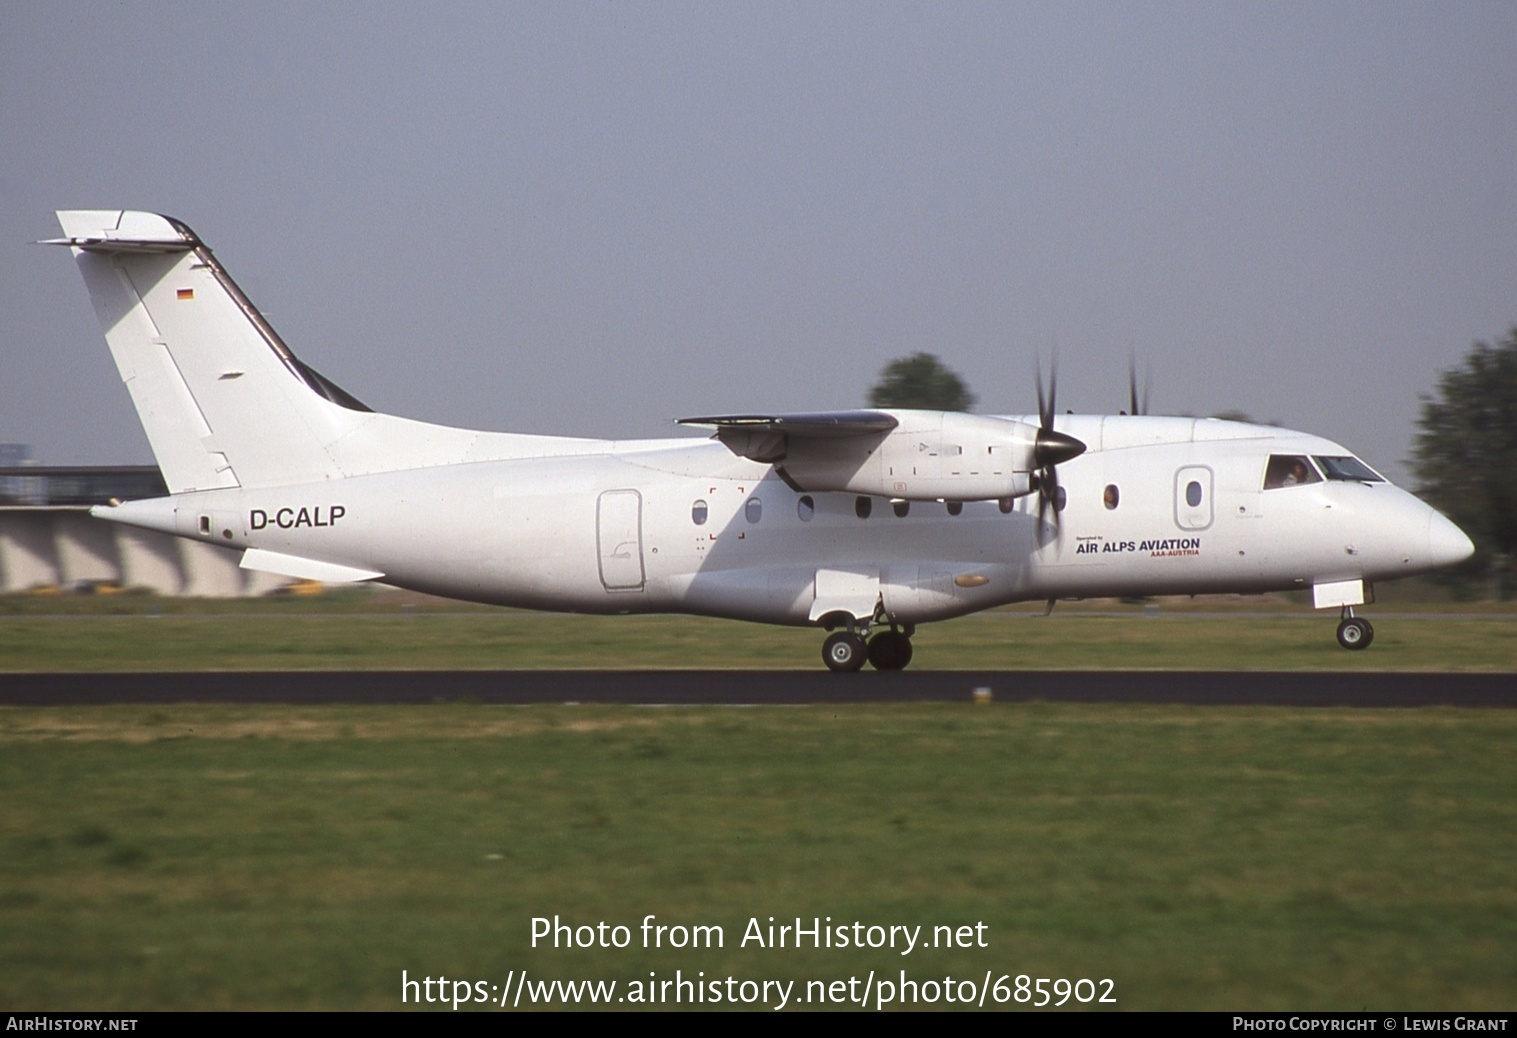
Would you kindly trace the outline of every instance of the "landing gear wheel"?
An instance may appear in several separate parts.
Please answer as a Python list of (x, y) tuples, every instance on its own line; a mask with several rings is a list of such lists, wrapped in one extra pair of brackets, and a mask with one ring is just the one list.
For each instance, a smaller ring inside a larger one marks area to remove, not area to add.
[(868, 661), (877, 670), (902, 670), (910, 662), (913, 652), (909, 637), (902, 632), (886, 630), (877, 634), (868, 642)]
[(1374, 633), (1372, 625), (1365, 619), (1361, 617), (1352, 617), (1342, 621), (1337, 630), (1337, 640), (1344, 649), (1355, 650), (1362, 650), (1369, 647), (1373, 639)]
[(824, 642), (822, 655), (827, 666), (832, 671), (842, 673), (858, 671), (864, 664), (868, 655), (865, 643), (857, 634), (850, 632), (838, 632), (829, 636)]

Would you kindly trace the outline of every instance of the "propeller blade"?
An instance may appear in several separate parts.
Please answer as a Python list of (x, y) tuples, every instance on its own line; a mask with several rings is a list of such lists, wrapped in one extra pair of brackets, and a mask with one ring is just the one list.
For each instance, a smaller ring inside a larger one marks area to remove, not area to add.
[(1035, 360), (1036, 384), (1040, 429), (1050, 429), (1052, 425), (1052, 412), (1045, 399), (1044, 388), (1041, 365), (1041, 359), (1040, 354)]
[(1033, 462), (1037, 468), (1032, 477), (1038, 493), (1037, 514), (1040, 528), (1045, 524), (1049, 507), (1053, 509), (1052, 525), (1056, 539), (1062, 535), (1059, 501), (1060, 491), (1056, 466), (1080, 455), (1087, 449), (1087, 445), (1073, 436), (1055, 431), (1057, 379), (1057, 350), (1050, 357), (1050, 374), (1045, 395), (1040, 356), (1036, 359), (1039, 429), (1034, 443)]
[(1146, 364), (1141, 399), (1139, 395), (1136, 367), (1135, 354), (1130, 353), (1129, 368), (1129, 409), (1127, 413), (1131, 415), (1147, 415), (1149, 411), (1149, 391), (1151, 383), (1151, 370)]
[[(1038, 517), (1040, 529), (1046, 525), (1051, 525), (1055, 541), (1062, 540), (1062, 526), (1060, 500), (1062, 492), (1058, 480), (1056, 469), (1051, 466), (1039, 472), (1039, 488)], [(1047, 512), (1052, 509), (1052, 524), (1047, 523)]]
[(1052, 431), (1054, 418), (1057, 414), (1056, 397), (1058, 376), (1057, 371), (1057, 351), (1051, 353), (1047, 411), (1046, 415), (1039, 413), (1043, 429)]

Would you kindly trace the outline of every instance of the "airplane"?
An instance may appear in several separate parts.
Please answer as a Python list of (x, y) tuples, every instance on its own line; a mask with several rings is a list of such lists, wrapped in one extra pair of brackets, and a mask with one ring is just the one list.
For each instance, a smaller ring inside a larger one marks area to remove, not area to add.
[(241, 567), (320, 582), (372, 581), (456, 599), (543, 610), (604, 614), (673, 613), (826, 628), (822, 659), (832, 671), (898, 670), (909, 664), (916, 626), (1023, 601), (1310, 590), (1316, 609), (1339, 609), (1338, 642), (1348, 650), (1369, 647), (1374, 627), (1354, 610), (1373, 599), (1373, 584), (1458, 564), (1474, 552), (1470, 539), (1448, 519), (1376, 472), (1343, 446), (1311, 434), (1232, 421), (1132, 414), (1060, 416), (1038, 373), (1038, 415), (1009, 416), (893, 409), (689, 417), (679, 422), (712, 431), (708, 438), (610, 440), (471, 431), (375, 412), (295, 356), (196, 234), (179, 220), (143, 211), (75, 210), (57, 214), (72, 253), (171, 494), (94, 507), (95, 517), (241, 550)]

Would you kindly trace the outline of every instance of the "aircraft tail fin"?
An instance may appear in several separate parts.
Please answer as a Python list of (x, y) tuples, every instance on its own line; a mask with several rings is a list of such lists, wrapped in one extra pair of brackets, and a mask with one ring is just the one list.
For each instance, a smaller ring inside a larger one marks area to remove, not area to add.
[(156, 214), (127, 211), (77, 210), (57, 213), (66, 237), (49, 243), (71, 246), (121, 376), (126, 383), (170, 492), (315, 481), (343, 475), (328, 447), (372, 416), (364, 405), (297, 359), (196, 235), (181, 222)]

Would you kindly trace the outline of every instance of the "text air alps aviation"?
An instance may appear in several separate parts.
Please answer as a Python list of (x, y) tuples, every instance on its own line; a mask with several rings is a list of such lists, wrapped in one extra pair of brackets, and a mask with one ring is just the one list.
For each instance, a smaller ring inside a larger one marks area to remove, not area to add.
[(588, 613), (669, 612), (828, 628), (822, 657), (833, 670), (898, 669), (909, 663), (914, 626), (1020, 600), (1312, 589), (1316, 607), (1342, 610), (1336, 637), (1345, 648), (1368, 647), (1373, 628), (1353, 612), (1374, 582), (1426, 572), (1468, 558), (1473, 545), (1455, 525), (1332, 442), (1303, 433), (1205, 418), (1055, 415), (1051, 390), (1035, 418), (902, 410), (714, 416), (682, 420), (716, 430), (712, 439), (613, 441), (467, 431), (376, 413), (298, 360), (187, 225), (149, 212), (90, 210), (57, 214), (117, 363), (172, 495), (92, 509), (97, 517), (243, 550), (242, 567), (321, 581), (377, 581), (461, 600)]

